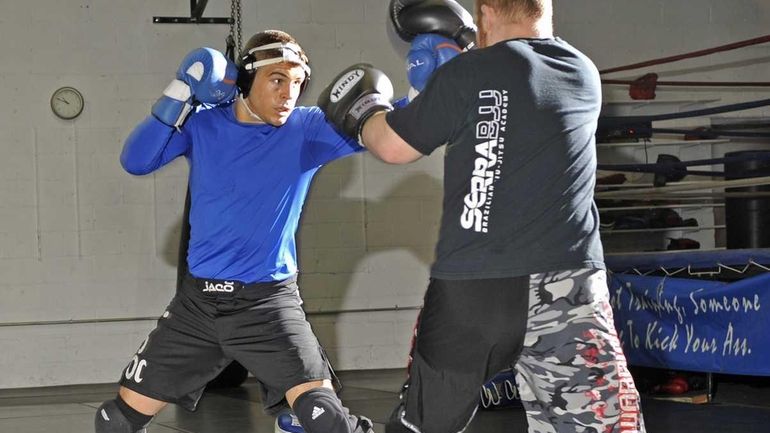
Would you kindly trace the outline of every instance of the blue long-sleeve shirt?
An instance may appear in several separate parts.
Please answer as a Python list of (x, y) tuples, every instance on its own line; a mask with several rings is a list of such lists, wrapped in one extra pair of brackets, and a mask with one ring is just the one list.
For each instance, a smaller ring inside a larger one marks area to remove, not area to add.
[(355, 141), (337, 133), (318, 107), (297, 107), (282, 126), (242, 123), (235, 118), (234, 105), (228, 104), (192, 114), (179, 132), (150, 116), (138, 126), (126, 140), (120, 161), (127, 172), (138, 175), (148, 174), (160, 168), (179, 156), (186, 156), (190, 165), (189, 183), (191, 196), (190, 221), (191, 230), (187, 260), (190, 273), (196, 277), (235, 280), (245, 282), (278, 281), (293, 276), (298, 270), (295, 237), (303, 204), (313, 177), (321, 165), (363, 149)]

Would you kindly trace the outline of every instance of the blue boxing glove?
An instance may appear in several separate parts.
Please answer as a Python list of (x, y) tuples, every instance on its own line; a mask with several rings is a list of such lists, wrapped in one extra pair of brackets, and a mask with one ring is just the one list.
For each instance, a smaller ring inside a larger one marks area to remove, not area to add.
[(457, 44), (454, 40), (435, 34), (423, 34), (415, 37), (412, 43), (410, 51), (408, 52), (406, 65), (407, 69), (407, 76), (412, 88), (410, 91), (410, 101), (418, 93), (423, 90), (428, 80), (436, 69), (462, 52), (461, 48)]
[(411, 86), (407, 95), (393, 102), (394, 108), (401, 108), (407, 105), (423, 90), (428, 80), (435, 70), (462, 52), (462, 50), (455, 41), (440, 35), (431, 33), (418, 35), (413, 39), (406, 63), (407, 77)]
[(213, 105), (233, 100), (237, 93), (236, 81), (238, 72), (236, 65), (230, 61), (220, 52), (214, 49), (205, 47), (193, 50), (183, 59), (176, 73), (176, 77), (166, 88), (161, 96), (152, 107), (152, 114), (159, 120), (167, 125), (179, 128), (182, 124), (193, 107), (198, 103)]

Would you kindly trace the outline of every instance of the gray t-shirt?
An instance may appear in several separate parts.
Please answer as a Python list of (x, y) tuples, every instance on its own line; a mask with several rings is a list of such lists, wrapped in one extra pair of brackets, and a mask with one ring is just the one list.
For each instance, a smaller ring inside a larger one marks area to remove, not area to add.
[(596, 164), (595, 133), (601, 105), (601, 89), (598, 71), (591, 60), (560, 38), (550, 39), (513, 39), (486, 48), (463, 53), (442, 66), (431, 78), (423, 92), (406, 107), (387, 114), (387, 122), (399, 135), (417, 150), (427, 155), (446, 143), (443, 213), (435, 262), (430, 273), (434, 278), (451, 279), (500, 278), (576, 268), (604, 268), (598, 213), (593, 200)]

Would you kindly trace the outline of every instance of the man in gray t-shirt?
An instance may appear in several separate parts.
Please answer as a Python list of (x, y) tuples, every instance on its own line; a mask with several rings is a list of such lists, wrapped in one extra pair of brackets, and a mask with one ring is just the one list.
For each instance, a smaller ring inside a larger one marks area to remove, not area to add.
[[(553, 34), (551, 0), (476, 0), (479, 46), (446, 62), (431, 76), (422, 92), (405, 107), (391, 111), (380, 95), (387, 92), (381, 74), (366, 64), (352, 67), (322, 93), (318, 103), (336, 125), (354, 136), (373, 154), (388, 163), (409, 163), (445, 145), (443, 217), (430, 282), (416, 330), (407, 386), (385, 432), (443, 433), (462, 431), (476, 411), (479, 387), (501, 370), (512, 367), (531, 431), (574, 432), (575, 428), (606, 433), (644, 432), (639, 398), (614, 328), (599, 233), (599, 218), (593, 199), (596, 166), (595, 133), (602, 101), (598, 70), (584, 54)], [(397, 12), (396, 27), (414, 34), (433, 32), (456, 39), (472, 24), (454, 0), (391, 0), (391, 10)]]

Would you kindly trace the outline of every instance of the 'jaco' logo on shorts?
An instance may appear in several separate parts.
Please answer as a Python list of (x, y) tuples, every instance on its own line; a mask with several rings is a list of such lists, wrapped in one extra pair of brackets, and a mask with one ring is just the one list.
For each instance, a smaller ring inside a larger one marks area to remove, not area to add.
[(234, 291), (234, 287), (233, 282), (226, 281), (223, 283), (212, 283), (208, 281), (205, 281), (205, 287), (202, 292), (225, 292), (229, 293)]

